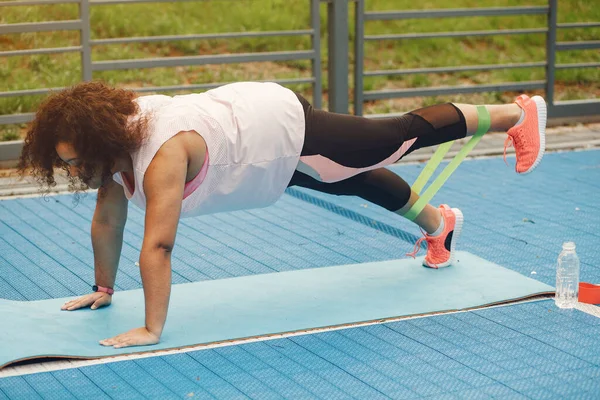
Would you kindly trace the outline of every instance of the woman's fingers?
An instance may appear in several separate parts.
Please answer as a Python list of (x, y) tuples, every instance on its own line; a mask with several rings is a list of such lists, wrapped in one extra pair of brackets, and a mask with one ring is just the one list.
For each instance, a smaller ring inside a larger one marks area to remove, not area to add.
[(69, 301), (65, 303), (61, 306), (61, 310), (66, 310), (73, 302), (74, 301)]
[(71, 311), (72, 310), (78, 309), (87, 305), (88, 301), (86, 298), (81, 298), (69, 302), (64, 305), (62, 309), (65, 310)]
[(108, 339), (101, 340), (99, 343), (104, 346), (112, 346), (117, 349), (120, 348), (132, 346), (141, 346), (154, 344), (158, 343), (160, 338), (155, 335), (151, 334), (145, 327), (140, 327), (142, 328), (137, 328)]
[(81, 300), (81, 298), (76, 298), (78, 299), (71, 300), (65, 303), (61, 308), (64, 310), (65, 310), (78, 304)]
[(92, 305), (98, 300), (102, 299), (102, 293), (92, 293), (70, 301), (62, 305), (61, 309), (69, 311), (75, 310)]
[(123, 341), (128, 339), (128, 335), (126, 333), (114, 337), (112, 338), (101, 340), (100, 343), (101, 344), (105, 346), (111, 346), (122, 343)]
[(106, 339), (100, 341), (100, 344), (107, 346), (111, 346), (119, 342), (121, 334), (112, 338)]

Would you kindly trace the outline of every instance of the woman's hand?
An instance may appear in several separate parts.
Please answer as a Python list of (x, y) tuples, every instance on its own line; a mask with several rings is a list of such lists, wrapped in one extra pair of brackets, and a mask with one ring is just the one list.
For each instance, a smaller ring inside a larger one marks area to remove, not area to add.
[(91, 306), (91, 309), (94, 310), (98, 308), (110, 305), (112, 299), (112, 295), (104, 292), (95, 292), (90, 294), (86, 295), (74, 300), (72, 300), (64, 304), (60, 309), (70, 311)]
[(152, 345), (158, 343), (160, 339), (159, 336), (148, 331), (146, 327), (140, 327), (142, 328), (137, 328), (109, 339), (101, 340), (99, 343), (104, 346), (112, 346), (115, 348), (120, 348), (134, 346)]

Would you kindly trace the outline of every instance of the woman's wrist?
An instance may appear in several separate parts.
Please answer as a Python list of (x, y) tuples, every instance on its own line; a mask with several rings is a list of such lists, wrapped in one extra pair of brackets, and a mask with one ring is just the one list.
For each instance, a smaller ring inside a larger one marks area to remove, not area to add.
[(93, 284), (92, 289), (94, 292), (102, 292), (112, 295), (114, 294), (114, 290), (112, 287), (108, 287), (99, 285), (94, 285)]

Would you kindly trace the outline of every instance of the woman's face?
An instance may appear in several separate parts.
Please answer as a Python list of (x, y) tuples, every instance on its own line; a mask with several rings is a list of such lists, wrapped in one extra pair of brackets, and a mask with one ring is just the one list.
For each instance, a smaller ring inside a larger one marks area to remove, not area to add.
[(72, 145), (66, 142), (59, 142), (55, 148), (58, 155), (68, 166), (68, 170), (71, 177), (79, 177), (86, 185), (92, 189), (98, 189), (102, 184), (101, 171), (96, 171), (93, 177), (84, 177), (80, 175), (83, 173), (82, 166), (83, 160), (79, 159)]

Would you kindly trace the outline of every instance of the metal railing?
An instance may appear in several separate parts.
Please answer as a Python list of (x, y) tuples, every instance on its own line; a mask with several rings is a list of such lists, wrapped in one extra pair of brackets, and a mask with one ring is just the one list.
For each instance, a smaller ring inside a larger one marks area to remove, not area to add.
[[(0, 2), (0, 8), (10, 6), (28, 6), (73, 3), (79, 4), (79, 19), (75, 20), (8, 24), (0, 25), (0, 34), (26, 33), (65, 30), (75, 30), (80, 32), (80, 45), (68, 47), (6, 51), (0, 51), (0, 57), (56, 53), (77, 52), (81, 53), (82, 81), (92, 80), (93, 72), (101, 71), (143, 68), (188, 66), (197, 65), (241, 63), (276, 61), (310, 60), (312, 64), (312, 76), (305, 78), (270, 80), (282, 84), (312, 84), (313, 92), (313, 104), (321, 108), (322, 96), (320, 33), (320, 0), (306, 0), (310, 10), (310, 29), (273, 31), (237, 32), (206, 34), (157, 36), (143, 37), (128, 37), (91, 40), (90, 7), (95, 6), (122, 4), (186, 1), (188, 0), (31, 0), (23, 1)], [(280, 36), (304, 36), (310, 34), (312, 46), (309, 50), (279, 51), (214, 55), (95, 61), (92, 60), (92, 46), (115, 44), (179, 40), (206, 40), (210, 39), (253, 38)], [(220, 86), (228, 82), (217, 82), (201, 84), (149, 87), (131, 89), (138, 92), (152, 92), (206, 90)], [(24, 123), (32, 120), (35, 113), (21, 113), (23, 114), (0, 115), (0, 125)], [(44, 94), (63, 88), (45, 88), (39, 89), (0, 92), (0, 98), (7, 97)]]
[[(600, 102), (596, 99), (569, 101), (554, 101), (555, 75), (557, 70), (580, 68), (599, 68), (600, 63), (556, 64), (556, 52), (568, 50), (600, 49), (600, 41), (557, 42), (557, 29), (600, 27), (600, 22), (557, 24), (557, 0), (549, 0), (548, 6), (527, 6), (499, 8), (444, 9), (399, 11), (365, 11), (365, 0), (306, 0), (310, 10), (310, 29), (298, 30), (216, 33), (121, 38), (91, 39), (90, 7), (119, 4), (191, 1), (195, 0), (30, 0), (26, 1), (0, 1), (0, 11), (3, 7), (28, 6), (71, 3), (79, 5), (79, 19), (75, 20), (5, 24), (0, 26), (0, 34), (40, 32), (63, 30), (80, 31), (80, 46), (6, 51), (0, 51), (0, 58), (26, 55), (80, 52), (82, 80), (91, 80), (95, 71), (120, 70), (124, 69), (276, 61), (307, 60), (312, 61), (312, 75), (308, 78), (275, 80), (282, 84), (311, 84), (313, 89), (313, 105), (321, 107), (322, 95), (320, 28), (320, 2), (328, 2), (328, 77), (329, 111), (349, 113), (349, 51), (350, 47), (348, 14), (350, 3), (354, 1), (356, 9), (355, 16), (354, 114), (362, 115), (364, 102), (383, 99), (514, 90), (545, 90), (550, 118), (574, 117), (600, 114)], [(391, 40), (410, 40), (420, 38), (474, 37), (516, 34), (543, 34), (547, 36), (546, 61), (512, 64), (474, 65), (375, 71), (364, 71), (364, 49), (366, 41)], [(92, 47), (101, 45), (178, 40), (196, 40), (311, 35), (311, 49), (304, 50), (215, 55), (96, 61), (92, 59)], [(372, 21), (460, 17), (505, 16), (509, 15), (547, 15), (547, 26), (542, 28), (423, 33), (407, 33), (384, 35), (365, 35), (365, 24)], [(384, 76), (471, 71), (484, 71), (519, 68), (542, 68), (546, 69), (546, 79), (534, 81), (389, 90), (364, 90), (364, 78)], [(201, 84), (135, 88), (138, 92), (154, 92), (184, 90), (206, 90), (222, 85), (227, 82)], [(45, 94), (62, 88), (42, 88), (36, 89), (0, 92), (0, 98), (8, 97)], [(0, 125), (24, 123), (32, 120), (34, 113), (0, 115)]]
[[(369, 12), (365, 11), (365, 0), (355, 0), (356, 9), (355, 70), (354, 98), (355, 102), (354, 113), (363, 116), (363, 106), (366, 101), (399, 98), (499, 91), (523, 91), (541, 89), (545, 90), (549, 116), (555, 118), (594, 115), (600, 114), (600, 101), (595, 99), (571, 101), (554, 101), (555, 74), (557, 70), (577, 68), (599, 68), (600, 63), (586, 63), (556, 64), (556, 52), (567, 50), (600, 49), (600, 41), (557, 42), (557, 29), (600, 27), (600, 22), (557, 24), (557, 0), (549, 0), (548, 6), (526, 6), (499, 8), (480, 8), (458, 9)], [(434, 68), (418, 68), (394, 70), (364, 71), (364, 47), (366, 41), (391, 40), (405, 40), (429, 38), (477, 37), (501, 35), (536, 34), (545, 33), (547, 37), (547, 60), (543, 62), (438, 67)], [(547, 27), (541, 28), (422, 33), (410, 33), (383, 35), (365, 35), (365, 24), (369, 21), (415, 19), (523, 15), (536, 15), (547, 15)], [(473, 85), (468, 85), (389, 90), (377, 90), (365, 91), (363, 82), (365, 77), (472, 71), (483, 71), (534, 67), (546, 67), (546, 80)]]

